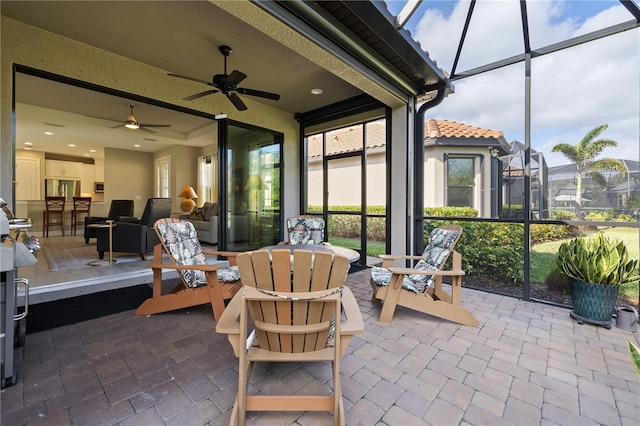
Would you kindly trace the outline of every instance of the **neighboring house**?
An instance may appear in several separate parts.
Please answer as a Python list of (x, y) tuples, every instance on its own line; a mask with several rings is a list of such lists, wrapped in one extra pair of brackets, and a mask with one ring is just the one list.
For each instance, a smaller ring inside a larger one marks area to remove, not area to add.
[(499, 217), (502, 202), (500, 176), (502, 165), (499, 157), (508, 154), (511, 148), (501, 131), (486, 129), (452, 121), (430, 119), (425, 124), (425, 207), (454, 206), (471, 207), (477, 210), (480, 217)]
[[(497, 217), (502, 205), (500, 177), (501, 163), (499, 157), (507, 155), (511, 149), (502, 132), (473, 126), (448, 120), (429, 119), (425, 123), (424, 155), (425, 161), (424, 191), (425, 207), (460, 206), (476, 208), (482, 217)], [(328, 188), (331, 205), (352, 205), (358, 201), (353, 199), (353, 188), (360, 180), (360, 160), (356, 157), (345, 157), (346, 153), (367, 149), (367, 205), (385, 206), (385, 160), (386, 150), (384, 120), (368, 123), (364, 130), (362, 126), (349, 126), (326, 134), (326, 157), (336, 157), (332, 164)], [(322, 134), (307, 137), (309, 188), (322, 188)], [(309, 191), (308, 205), (322, 205), (322, 191)]]
[[(629, 206), (629, 200), (637, 199), (640, 190), (639, 161), (620, 159), (627, 170), (626, 176), (614, 170), (601, 172), (607, 181), (607, 187), (604, 188), (594, 182), (587, 176), (583, 176), (583, 209), (590, 210), (614, 209), (624, 212), (629, 209), (637, 208), (637, 206)], [(552, 206), (556, 208), (567, 208), (572, 209), (574, 205), (575, 193), (576, 167), (574, 163), (549, 167), (549, 178), (548, 195), (552, 202)]]

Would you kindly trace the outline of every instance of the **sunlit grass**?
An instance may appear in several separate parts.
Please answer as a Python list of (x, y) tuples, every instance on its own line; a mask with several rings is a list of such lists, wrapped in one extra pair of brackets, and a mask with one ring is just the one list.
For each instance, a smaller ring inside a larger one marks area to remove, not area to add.
[[(337, 237), (330, 237), (329, 241), (331, 244), (345, 247), (353, 249), (360, 249), (360, 240), (358, 239)], [(367, 256), (375, 256), (386, 253), (386, 243), (384, 242), (368, 240), (367, 245)]]

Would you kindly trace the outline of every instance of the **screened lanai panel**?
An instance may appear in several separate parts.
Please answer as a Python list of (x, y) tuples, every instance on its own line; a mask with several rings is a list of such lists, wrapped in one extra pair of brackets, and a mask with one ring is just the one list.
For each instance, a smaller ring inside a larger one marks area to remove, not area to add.
[[(542, 153), (548, 166), (548, 182), (545, 190), (549, 200), (551, 219), (621, 220), (630, 215), (637, 221), (634, 201), (637, 197), (637, 185), (640, 133), (640, 60), (637, 55), (625, 55), (630, 51), (640, 51), (640, 39), (632, 32), (627, 32), (537, 58), (533, 63), (532, 74), (537, 77), (532, 83), (532, 148)], [(585, 146), (592, 146), (602, 139), (610, 141), (605, 148), (583, 157), (581, 161), (573, 161), (560, 144), (566, 144), (573, 149), (594, 129), (600, 129)], [(593, 163), (611, 158), (613, 166), (599, 170)], [(609, 84), (606, 90), (593, 90), (605, 80), (615, 78), (615, 84)], [(589, 174), (597, 171), (600, 177)]]
[(323, 169), (323, 133), (311, 135), (306, 138), (307, 154), (306, 173), (307, 171), (306, 206), (305, 213), (313, 211), (318, 212), (322, 212), (324, 188)]
[(529, 17), (530, 40), (532, 49), (537, 49), (596, 31), (628, 21), (633, 18), (626, 8), (617, 0), (599, 0), (558, 2), (557, 0), (538, 0), (527, 2), (527, 10)]
[[(504, 217), (515, 217), (517, 212), (522, 212), (524, 200), (523, 172), (524, 168), (524, 151), (516, 158), (510, 156), (509, 147), (517, 141), (524, 142), (525, 90), (524, 64), (516, 64), (464, 79), (456, 83), (456, 93), (448, 98), (443, 103), (427, 112), (426, 122), (430, 119), (438, 120), (438, 132), (440, 136), (430, 143), (429, 138), (433, 137), (427, 125), (427, 143), (425, 149), (424, 191), (425, 208), (435, 208), (448, 206), (469, 207), (477, 211), (477, 217), (489, 218)], [(473, 176), (466, 176), (466, 203), (459, 197), (453, 197), (456, 185), (460, 183), (452, 173), (456, 162), (471, 163)], [(498, 146), (499, 150), (492, 152)]]

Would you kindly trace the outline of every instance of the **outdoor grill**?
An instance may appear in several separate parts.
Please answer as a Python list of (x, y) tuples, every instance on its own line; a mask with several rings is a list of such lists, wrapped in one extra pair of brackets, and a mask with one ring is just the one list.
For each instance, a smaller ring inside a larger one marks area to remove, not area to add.
[[(0, 274), (1, 278), (0, 313), (0, 341), (1, 379), (0, 384), (2, 388), (16, 384), (17, 378), (14, 372), (14, 347), (24, 345), (26, 332), (26, 318), (28, 311), (28, 303), (29, 285), (27, 279), (17, 277), (17, 268), (34, 265), (37, 261), (35, 254), (40, 248), (36, 237), (27, 238), (26, 231), (32, 225), (28, 219), (15, 219), (4, 204), (0, 216)], [(24, 299), (24, 308), (18, 313), (18, 286), (22, 286), (20, 293)]]

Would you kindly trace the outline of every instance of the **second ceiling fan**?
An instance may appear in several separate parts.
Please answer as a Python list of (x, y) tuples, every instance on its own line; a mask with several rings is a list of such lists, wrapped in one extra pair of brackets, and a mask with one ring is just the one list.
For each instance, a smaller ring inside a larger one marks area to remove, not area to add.
[(166, 128), (172, 126), (169, 124), (144, 124), (137, 121), (133, 114), (133, 110), (135, 106), (132, 102), (129, 105), (130, 109), (130, 113), (124, 123), (113, 127), (114, 128), (123, 126), (129, 129), (138, 129), (149, 132), (154, 133), (154, 131), (148, 128), (157, 128), (162, 127)]
[(231, 74), (227, 74), (227, 57), (233, 52), (230, 46), (223, 45), (218, 47), (224, 58), (224, 73), (214, 75), (211, 82), (186, 76), (170, 73), (167, 75), (202, 83), (215, 88), (213, 89), (197, 93), (183, 98), (183, 100), (193, 100), (214, 93), (221, 92), (226, 95), (236, 108), (241, 111), (246, 110), (247, 107), (238, 95), (238, 93), (251, 96), (261, 97), (267, 99), (276, 100), (280, 100), (280, 95), (273, 93), (247, 88), (238, 87), (238, 84), (248, 77), (247, 75), (237, 70), (232, 71)]

